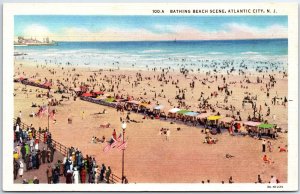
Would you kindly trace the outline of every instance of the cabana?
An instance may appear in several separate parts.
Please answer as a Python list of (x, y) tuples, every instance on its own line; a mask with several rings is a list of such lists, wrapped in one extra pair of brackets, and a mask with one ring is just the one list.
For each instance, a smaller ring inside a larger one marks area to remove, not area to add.
[(247, 129), (248, 133), (252, 133), (253, 132), (258, 133), (258, 126), (261, 125), (261, 122), (247, 121), (243, 123), (246, 127), (246, 131)]
[(221, 119), (219, 118), (223, 118), (221, 116), (217, 116), (211, 115), (213, 116), (209, 116), (206, 118), (210, 121), (215, 121)]
[(177, 108), (173, 108), (168, 111), (170, 113), (176, 113), (182, 109)]
[(173, 108), (169, 110), (168, 113), (168, 117), (173, 118), (175, 118), (177, 112), (181, 110), (182, 109), (177, 108)]
[(154, 116), (160, 115), (158, 116), (165, 118), (166, 118), (166, 114), (162, 111), (164, 108), (164, 106), (162, 105), (157, 105), (153, 107), (153, 111), (152, 111)]
[(201, 119), (205, 119), (210, 116), (211, 116), (211, 113), (201, 113), (195, 117)]
[(155, 110), (161, 110), (165, 107), (162, 105), (158, 105), (153, 108)]
[(184, 114), (192, 111), (187, 110), (180, 110), (176, 112), (178, 113), (176, 114), (184, 115)]
[(126, 110), (130, 110), (137, 111), (140, 103), (139, 101), (131, 100), (130, 101), (126, 101), (125, 104)]
[(207, 119), (207, 124), (210, 125), (217, 125), (218, 124), (218, 120), (223, 117), (219, 116), (211, 115), (212, 116), (208, 116)]
[(268, 136), (269, 137), (273, 137), (275, 130), (274, 131), (275, 125), (271, 124), (264, 123), (257, 126), (258, 127), (261, 134), (262, 135)]
[(231, 122), (235, 120), (231, 117), (222, 117), (224, 118), (220, 118), (219, 121), (221, 125), (225, 128), (231, 127), (230, 126), (230, 124), (233, 123)]
[(199, 113), (195, 112), (187, 112), (183, 114), (186, 116), (193, 117), (195, 117), (199, 115)]

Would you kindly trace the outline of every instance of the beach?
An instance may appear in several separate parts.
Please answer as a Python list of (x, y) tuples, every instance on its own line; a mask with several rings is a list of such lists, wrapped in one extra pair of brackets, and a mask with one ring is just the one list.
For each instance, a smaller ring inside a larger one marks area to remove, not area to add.
[[(125, 174), (131, 183), (197, 183), (206, 182), (216, 183), (227, 182), (231, 175), (235, 183), (253, 183), (257, 181), (257, 174), (261, 175), (264, 182), (268, 182), (272, 176), (276, 176), (281, 182), (287, 182), (287, 152), (279, 152), (278, 146), (283, 147), (288, 145), (287, 133), (288, 125), (288, 105), (283, 103), (288, 91), (288, 78), (286, 74), (286, 66), (282, 62), (267, 64), (268, 68), (261, 68), (257, 65), (247, 69), (243, 63), (243, 59), (236, 59), (232, 61), (240, 61), (238, 66), (233, 65), (230, 60), (221, 58), (220, 62), (199, 57), (171, 58), (165, 57), (160, 65), (152, 65), (133, 63), (125, 61), (126, 65), (122, 66), (122, 55), (109, 59), (104, 59), (106, 64), (110, 63), (110, 66), (89, 65), (94, 60), (83, 58), (81, 65), (59, 61), (58, 57), (52, 59), (50, 55), (46, 60), (20, 56), (15, 57), (15, 78), (22, 77), (42, 82), (46, 80), (51, 80), (52, 84), (51, 94), (53, 99), (61, 100), (59, 105), (50, 108), (55, 110), (55, 122), (50, 118), (49, 126), (53, 139), (68, 147), (72, 146), (82, 151), (83, 155), (87, 154), (94, 156), (97, 161), (110, 165), (114, 174), (121, 175), (122, 152), (114, 147), (108, 152), (103, 152), (106, 143), (99, 144), (91, 143), (92, 136), (110, 138), (114, 128), (119, 135), (122, 131), (120, 117), (125, 118), (128, 112), (122, 113), (113, 108), (84, 101), (78, 98), (74, 101), (74, 95), (69, 88), (77, 88), (83, 84), (89, 85), (89, 90), (103, 91), (104, 95), (130, 97), (137, 101), (151, 102), (151, 107), (161, 104), (165, 106), (163, 110), (167, 115), (169, 110), (175, 107), (193, 111), (205, 111), (217, 113), (223, 116), (235, 116), (243, 121), (253, 116), (253, 107), (248, 103), (242, 103), (247, 96), (251, 99), (256, 99), (256, 117), (260, 113), (263, 120), (282, 128), (282, 132), (278, 134), (278, 138), (269, 140), (272, 144), (274, 151), (262, 153), (262, 145), (261, 140), (247, 136), (232, 136), (226, 131), (216, 135), (218, 142), (214, 144), (202, 143), (206, 135), (203, 131), (204, 127), (188, 125), (182, 122), (170, 122), (173, 120), (155, 119), (143, 119), (144, 115), (131, 112), (129, 117), (136, 122), (127, 123), (125, 135), (127, 146), (125, 153)], [(48, 90), (25, 85), (21, 83), (14, 83), (14, 113), (17, 118), (22, 111), (22, 122), (44, 128), (48, 126), (48, 120), (47, 115), (30, 117), (31, 112), (38, 113), (38, 107), (31, 107), (33, 102), (36, 106), (48, 105), (48, 100), (46, 96), (37, 99), (37, 94), (46, 94)], [(165, 136), (160, 134), (160, 128), (168, 128), (170, 132), (169, 141)], [(262, 159), (265, 154), (275, 162), (270, 164), (264, 163)], [(58, 90), (58, 86), (68, 88), (67, 92), (61, 94), (53, 92)], [(202, 64), (200, 69), (194, 64), (195, 60)], [(108, 123), (112, 125), (108, 128), (99, 127)], [(264, 63), (252, 57), (250, 61), (255, 62)], [(72, 124), (68, 124), (68, 118), (72, 118)], [(216, 59), (221, 54), (213, 53)], [(97, 114), (106, 109), (106, 114)], [(276, 97), (275, 104), (271, 101)], [(157, 52), (154, 48), (150, 52)], [(62, 95), (69, 98), (62, 99)], [(228, 159), (227, 154), (233, 156)]]

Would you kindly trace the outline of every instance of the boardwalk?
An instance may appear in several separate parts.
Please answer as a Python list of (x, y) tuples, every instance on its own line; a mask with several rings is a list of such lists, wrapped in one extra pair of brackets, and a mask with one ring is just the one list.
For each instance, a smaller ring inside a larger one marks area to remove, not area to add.
[[(14, 183), (22, 183), (22, 180), (25, 179), (28, 181), (29, 180), (33, 180), (34, 176), (35, 176), (39, 179), (40, 183), (47, 183), (47, 177), (46, 172), (48, 165), (55, 165), (55, 162), (56, 164), (58, 160), (60, 160), (62, 161), (64, 156), (60, 153), (61, 152), (56, 151), (54, 153), (54, 158), (52, 163), (48, 163), (42, 164), (40, 165), (39, 169), (34, 169), (27, 171), (26, 170), (26, 166), (24, 163), (24, 173), (22, 178), (18, 176), (16, 180), (14, 180)], [(46, 149), (47, 145), (41, 142), (39, 144), (41, 150), (42, 150), (44, 146)], [(60, 181), (61, 183), (65, 182), (65, 177), (61, 176), (63, 177), (60, 177)]]

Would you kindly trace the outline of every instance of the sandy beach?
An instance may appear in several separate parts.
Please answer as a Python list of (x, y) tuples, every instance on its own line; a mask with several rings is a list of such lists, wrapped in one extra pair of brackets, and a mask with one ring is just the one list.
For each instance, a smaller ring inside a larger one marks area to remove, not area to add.
[[(133, 96), (134, 100), (149, 101), (154, 105), (159, 104), (165, 105), (163, 111), (167, 114), (169, 109), (176, 107), (193, 111), (205, 110), (209, 111), (213, 109), (221, 115), (235, 116), (239, 113), (242, 121), (247, 121), (248, 116), (253, 116), (253, 107), (247, 103), (242, 103), (246, 96), (256, 99), (256, 106), (263, 118), (272, 124), (277, 124), (283, 131), (287, 131), (288, 125), (288, 106), (283, 104), (288, 91), (288, 77), (283, 72), (273, 71), (254, 72), (245, 70), (232, 72), (203, 72), (191, 71), (188, 66), (184, 66), (179, 71), (173, 68), (123, 69), (114, 68), (113, 70), (87, 67), (64, 66), (55, 64), (49, 65), (39, 63), (32, 61), (24, 61), (18, 58), (14, 65), (15, 78), (24, 77), (35, 80), (51, 80), (53, 85), (51, 91), (52, 99), (62, 100), (62, 95), (70, 99), (64, 98), (59, 105), (51, 108), (56, 110), (55, 118), (56, 124), (50, 119), (50, 129), (53, 139), (68, 147), (72, 146), (81, 150), (83, 154), (94, 155), (99, 164), (104, 163), (110, 165), (114, 174), (121, 175), (122, 152), (115, 148), (105, 153), (103, 149), (107, 143), (99, 144), (90, 143), (93, 136), (110, 138), (114, 128), (118, 134), (122, 132), (120, 118), (125, 118), (127, 113), (123, 114), (112, 108), (83, 101), (78, 98), (74, 101), (74, 95), (70, 90), (64, 94), (55, 93), (59, 85), (68, 89), (78, 87), (84, 83), (89, 85), (95, 91), (104, 91), (105, 95)], [(235, 183), (253, 183), (257, 181), (257, 175), (260, 174), (263, 182), (269, 182), (272, 175), (277, 177), (282, 182), (287, 182), (287, 152), (279, 152), (278, 147), (288, 146), (287, 133), (279, 133), (276, 140), (270, 140), (274, 151), (262, 153), (262, 141), (248, 136), (232, 136), (226, 131), (214, 136), (219, 140), (216, 144), (204, 144), (205, 135), (201, 126), (189, 126), (181, 122), (174, 122), (155, 119), (144, 119), (142, 114), (131, 113), (129, 118), (141, 123), (127, 122), (126, 135), (128, 142), (125, 154), (125, 173), (130, 183), (200, 183), (208, 180), (212, 183), (228, 182), (230, 175)], [(19, 83), (14, 83), (14, 113), (17, 118), (22, 111), (22, 122), (44, 128), (48, 126), (47, 114), (41, 117), (30, 117), (30, 113), (38, 113), (38, 107), (31, 107), (33, 102), (38, 106), (47, 105), (48, 101), (46, 96), (37, 99), (37, 94), (46, 94), (48, 90), (30, 86)], [(170, 137), (168, 141), (164, 135), (159, 134), (160, 128), (168, 128), (170, 132)], [(265, 164), (262, 159), (265, 153), (275, 163)], [(230, 95), (218, 89), (226, 85)], [(108, 129), (99, 127), (108, 123), (112, 124)], [(268, 86), (271, 79), (275, 79), (274, 86)], [(106, 109), (107, 114), (96, 114)], [(184, 92), (184, 100), (178, 100), (177, 97), (182, 97)], [(277, 100), (275, 104), (271, 102), (275, 96)], [(68, 118), (72, 118), (72, 124), (68, 124)], [(226, 154), (233, 156), (227, 159)]]

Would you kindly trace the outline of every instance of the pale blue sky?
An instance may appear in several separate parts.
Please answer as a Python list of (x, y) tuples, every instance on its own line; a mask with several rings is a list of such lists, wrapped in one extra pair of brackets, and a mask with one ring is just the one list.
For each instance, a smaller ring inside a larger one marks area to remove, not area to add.
[[(57, 39), (81, 40), (80, 35), (92, 37), (100, 36), (108, 40), (113, 39), (120, 40), (122, 32), (125, 36), (130, 33), (130, 37), (123, 37), (124, 40), (129, 40), (137, 38), (142, 40), (142, 37), (133, 36), (134, 32), (145, 34), (145, 41), (150, 39), (157, 40), (161, 34), (163, 39), (173, 39), (175, 35), (179, 40), (182, 34), (189, 32), (192, 39), (209, 39), (209, 35), (213, 39), (226, 39), (226, 37), (219, 37), (222, 35), (232, 37), (241, 34), (237, 39), (245, 38), (248, 34), (249, 38), (264, 36), (264, 33), (270, 33), (271, 38), (282, 38), (281, 36), (287, 35), (287, 26), (288, 20), (287, 16), (38, 16), (40, 15), (24, 16), (15, 16), (15, 36), (51, 36)], [(114, 37), (108, 35), (114, 33)]]

